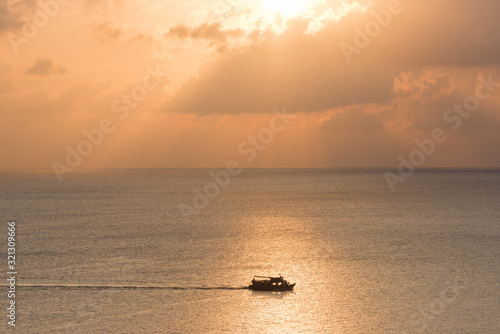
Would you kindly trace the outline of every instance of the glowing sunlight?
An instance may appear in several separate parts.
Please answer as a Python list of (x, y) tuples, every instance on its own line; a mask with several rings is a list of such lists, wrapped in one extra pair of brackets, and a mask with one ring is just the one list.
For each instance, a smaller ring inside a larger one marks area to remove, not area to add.
[(261, 0), (262, 4), (265, 9), (271, 11), (280, 13), (285, 16), (297, 16), (301, 14), (308, 9), (309, 0), (297, 0), (293, 1), (279, 0)]

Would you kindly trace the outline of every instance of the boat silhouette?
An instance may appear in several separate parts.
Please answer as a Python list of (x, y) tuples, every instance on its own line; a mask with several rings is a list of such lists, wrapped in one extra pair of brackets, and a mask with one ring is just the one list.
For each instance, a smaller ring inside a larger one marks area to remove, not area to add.
[(250, 286), (249, 284), (249, 289), (260, 291), (286, 291), (293, 290), (295, 283), (292, 284), (285, 280), (283, 276), (279, 275), (278, 277), (256, 276), (252, 279)]

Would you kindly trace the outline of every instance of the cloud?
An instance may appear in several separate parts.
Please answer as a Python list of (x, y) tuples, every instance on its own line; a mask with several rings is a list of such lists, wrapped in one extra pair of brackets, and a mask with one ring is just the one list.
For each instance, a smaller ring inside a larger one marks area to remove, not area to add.
[[(476, 95), (476, 86), (481, 85), (480, 77), (487, 79), (491, 76), (493, 82), (500, 82), (500, 70), (496, 67), (487, 68), (451, 67), (437, 67), (423, 71), (402, 73), (394, 82), (395, 97), (388, 106), (393, 110), (391, 118), (386, 123), (395, 123), (395, 118), (399, 118), (400, 123), (397, 127), (401, 131), (421, 131), (430, 132), (437, 127), (448, 129), (453, 125), (445, 121), (444, 115), (447, 110), (453, 109), (456, 104), (463, 104), (467, 97)], [(493, 129), (500, 131), (500, 118), (497, 111), (500, 101), (500, 90), (498, 90), (493, 95), (481, 103), (480, 108), (460, 124), (459, 132), (466, 131), (479, 131)]]
[(200, 26), (196, 27), (191, 27), (181, 24), (176, 25), (170, 28), (168, 32), (164, 35), (169, 38), (184, 39), (190, 38), (193, 39), (203, 39), (216, 41), (221, 42), (225, 42), (228, 38), (241, 36), (244, 32), (240, 29), (226, 30), (221, 29), (221, 25), (220, 21), (215, 23), (206, 23)]
[(54, 65), (52, 60), (47, 58), (38, 58), (32, 66), (24, 72), (26, 75), (37, 76), (41, 76), (45, 77), (57, 74), (62, 75), (68, 73), (64, 67), (56, 66)]
[(9, 0), (2, 0), (0, 3), (0, 34), (4, 32), (16, 30), (20, 29), (24, 24), (23, 17), (31, 14), (36, 6), (36, 1), (30, 0), (21, 0), (17, 1)]
[[(456, 104), (462, 104), (467, 97), (473, 95), (479, 82), (478, 77), (482, 75), (487, 77), (490, 69), (475, 69), (436, 68), (420, 75), (406, 72), (405, 76), (413, 78), (403, 95), (399, 89), (401, 85), (399, 77), (394, 84), (396, 95), (394, 99), (384, 104), (367, 104), (336, 109), (326, 112), (310, 114), (310, 118), (320, 118), (315, 128), (309, 125), (301, 131), (317, 137), (314, 148), (325, 152), (312, 157), (316, 165), (352, 167), (380, 167), (397, 165), (399, 155), (406, 156), (417, 148), (415, 140), (421, 141), (430, 138), (434, 129), (439, 128), (444, 130), (448, 139), (445, 143), (436, 146), (436, 154), (428, 158), (424, 167), (469, 167), (474, 166), (491, 167), (498, 166), (500, 159), (498, 145), (494, 145), (500, 138), (500, 116), (497, 109), (500, 104), (500, 88), (488, 100), (482, 101), (479, 109), (471, 113), (470, 117), (462, 119), (460, 123), (445, 121), (444, 114)], [(500, 70), (492, 69), (494, 81), (500, 80)], [(453, 127), (459, 123), (458, 129)]]
[[(376, 36), (368, 47), (358, 56), (358, 60), (376, 62), (382, 61), (397, 63), (407, 67), (416, 66), (475, 66), (496, 65), (500, 64), (500, 24), (495, 13), (500, 12), (500, 2), (493, 0), (485, 0), (473, 2), (466, 0), (437, 0), (433, 1), (401, 1), (403, 8), (401, 13), (393, 17), (391, 23), (381, 31), (380, 35)], [(370, 11), (356, 23), (352, 15), (344, 18), (350, 23), (352, 29), (357, 23), (362, 29), (367, 22), (375, 20)], [(387, 6), (385, 1), (376, 1), (375, 6), (377, 12)], [(344, 42), (353, 42), (354, 32), (350, 38)]]
[[(192, 19), (197, 8), (206, 7), (211, 1), (179, 2), (145, 1), (81, 0), (91, 10), (61, 16), (50, 24), (31, 45), (33, 57), (28, 64), (23, 56), (14, 62), (3, 60), (13, 66), (0, 64), (1, 139), (13, 143), (1, 148), (5, 163), (14, 166), (49, 166), (50, 162), (63, 156), (65, 145), (75, 145), (81, 138), (81, 130), (94, 128), (102, 117), (112, 117), (121, 127), (92, 157), (101, 168), (126, 165), (186, 167), (218, 166), (235, 157), (237, 144), (269, 125), (270, 112), (275, 108), (297, 112), (297, 117), (260, 156), (254, 167), (370, 167), (398, 165), (398, 155), (406, 155), (416, 148), (414, 140), (428, 138), (436, 126), (445, 129), (450, 138), (428, 161), (428, 166), (499, 166), (500, 116), (500, 89), (454, 131), (443, 119), (444, 112), (474, 93), (478, 75), (494, 74), (495, 81), (500, 81), (500, 23), (497, 18), (500, 1), (476, 0), (402, 0), (403, 10), (348, 64), (339, 46), (341, 42), (353, 43), (357, 27), (363, 29), (367, 22), (375, 20), (369, 10), (379, 11), (387, 8), (387, 0), (358, 1), (364, 5), (371, 1), (373, 7), (365, 12), (353, 11), (346, 15), (321, 16), (322, 7), (311, 17), (292, 19), (268, 13), (259, 20), (257, 10), (247, 17), (243, 11), (254, 1), (221, 1), (219, 11)], [(120, 86), (139, 75), (137, 70), (155, 57), (150, 52), (158, 46), (176, 46), (174, 59), (153, 60), (172, 65), (175, 89), (154, 91), (134, 114), (134, 122), (121, 123), (109, 107), (121, 93), (129, 94), (134, 85), (122, 91)], [(0, 1), (0, 32), (14, 31), (22, 26), (22, 16), (30, 20), (28, 1), (21, 7), (11, 5), (21, 0)], [(94, 43), (122, 43), (147, 41), (153, 38), (152, 48), (120, 45), (123, 50), (133, 50), (133, 56), (116, 58), (116, 49)], [(25, 75), (43, 77), (62, 74), (71, 63), (78, 64), (78, 69), (42, 88)], [(81, 80), (107, 82), (109, 87), (78, 85)], [(222, 54), (201, 52), (204, 45), (226, 51)], [(60, 49), (61, 44), (75, 51), (68, 55)], [(66, 31), (58, 40), (53, 40), (58, 31)], [(184, 79), (195, 69), (200, 70), (190, 79)], [(333, 8), (344, 1), (331, 0)], [(212, 61), (199, 68), (199, 64), (207, 59)], [(93, 43), (88, 43), (88, 34), (90, 30)], [(159, 105), (165, 113), (155, 113)], [(245, 8), (240, 7), (235, 3), (245, 3)]]
[[(165, 109), (170, 112), (204, 114), (245, 113), (266, 113), (276, 107), (287, 106), (293, 111), (315, 112), (345, 106), (367, 103), (384, 103), (394, 98), (393, 79), (401, 73), (436, 66), (455, 66), (460, 67), (500, 65), (500, 22), (494, 13), (500, 12), (500, 1), (484, 0), (479, 3), (465, 0), (437, 0), (433, 1), (404, 1), (402, 13), (393, 16), (390, 24), (382, 29), (380, 34), (372, 39), (369, 45), (353, 56), (353, 60), (349, 65), (340, 47), (341, 43), (353, 43), (357, 28), (364, 28), (367, 22), (375, 21), (371, 11), (349, 13), (337, 21), (328, 23), (320, 30), (314, 33), (308, 31), (311, 20), (299, 18), (288, 22), (288, 27), (283, 33), (277, 34), (267, 31), (254, 38), (252, 44), (244, 50), (237, 50), (203, 66), (197, 76), (189, 80), (167, 104)], [(178, 26), (170, 30), (169, 34), (178, 38), (208, 37), (223, 39), (218, 26), (205, 25), (203, 29)], [(387, 7), (387, 1), (375, 1), (372, 10), (379, 11)], [(446, 87), (447, 77), (436, 78), (438, 85)]]
[(116, 41), (124, 34), (123, 30), (119, 27), (110, 22), (104, 22), (92, 25), (92, 35), (93, 39), (99, 42)]
[(17, 18), (13, 16), (9, 9), (8, 4), (9, 3), (3, 1), (1, 2), (0, 3), (0, 33), (6, 31), (19, 28), (22, 24)]
[(242, 53), (234, 53), (202, 67), (197, 78), (193, 78), (183, 86), (167, 107), (172, 112), (207, 114), (216, 113), (266, 113), (277, 107), (287, 106), (293, 111), (320, 111), (335, 107), (368, 102), (382, 102), (390, 98), (390, 91), (392, 87), (392, 73), (385, 68), (363, 63), (347, 67), (344, 58), (332, 44), (330, 35), (324, 33), (317, 36), (305, 33), (308, 27), (307, 21), (298, 19), (289, 23), (288, 30), (279, 36), (268, 32), (265, 41), (259, 44), (255, 44)]
[(209, 40), (208, 47), (214, 47), (218, 53), (227, 53), (230, 49), (228, 42), (229, 40), (244, 36), (244, 31), (240, 29), (233, 29), (223, 30), (220, 22), (215, 22), (213, 23), (205, 23), (199, 26), (189, 26), (182, 24), (178, 24), (171, 27), (169, 29), (164, 35), (166, 38), (177, 41), (196, 40)]
[(92, 38), (95, 41), (102, 43), (111, 42), (115, 42), (124, 41), (130, 43), (135, 42), (148, 41), (152, 41), (153, 38), (149, 32), (145, 32), (134, 28), (118, 26), (109, 21), (104, 22), (92, 24), (91, 30)]

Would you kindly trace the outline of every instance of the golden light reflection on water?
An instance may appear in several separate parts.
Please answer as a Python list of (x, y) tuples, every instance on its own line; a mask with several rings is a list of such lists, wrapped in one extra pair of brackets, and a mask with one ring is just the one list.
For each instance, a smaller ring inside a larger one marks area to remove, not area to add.
[[(498, 333), (498, 283), (493, 274), (498, 267), (498, 239), (483, 231), (498, 231), (498, 215), (493, 214), (498, 206), (498, 174), (431, 173), (415, 177), (417, 188), (407, 184), (408, 189), (395, 196), (389, 192), (384, 196), (376, 185), (383, 182), (378, 173), (312, 173), (308, 174), (255, 172), (239, 179), (245, 186), (227, 189), (229, 196), (221, 195), (204, 214), (191, 222), (169, 220), (159, 207), (165, 203), (176, 203), (177, 192), (158, 200), (157, 181), (144, 183), (145, 177), (140, 173), (130, 192), (117, 193), (129, 180), (113, 173), (113, 182), (105, 175), (95, 175), (96, 183), (87, 189), (87, 175), (72, 183), (69, 190), (46, 186), (36, 188), (47, 200), (25, 202), (22, 206), (30, 219), (25, 220), (23, 257), (26, 278), (33, 283), (108, 285), (115, 269), (120, 269), (131, 286), (179, 287), (147, 290), (127, 289), (114, 290), (111, 300), (89, 289), (21, 289), (23, 333), (58, 332), (72, 321), (81, 333), (382, 333), (421, 332), (423, 318), (428, 331), (434, 333)], [(249, 284), (254, 275), (279, 275), (297, 284), (293, 293), (256, 293), (242, 287)], [(444, 290), (455, 281), (466, 288), (452, 299), (439, 314), (432, 313), (433, 307), (441, 305)], [(15, 186), (17, 197), (30, 193), (31, 186), (19, 178), (20, 185)], [(72, 199), (73, 207), (57, 205), (62, 197)], [(477, 193), (478, 177), (487, 194)], [(48, 210), (59, 215), (42, 217), (38, 214)], [(98, 186), (102, 195), (95, 199), (93, 188)], [(462, 186), (449, 188), (449, 183), (458, 184), (465, 181)], [(96, 210), (94, 215), (81, 215), (91, 209)], [(449, 215), (450, 208), (454, 208), (453, 220)], [(433, 319), (424, 318), (421, 309)], [(46, 184), (52, 184), (52, 177), (47, 177)], [(171, 184), (167, 182), (162, 184), (167, 190)], [(37, 233), (43, 229), (52, 233)], [(484, 209), (488, 215), (479, 214)]]
[[(254, 275), (271, 276), (281, 274), (289, 281), (297, 283), (292, 294), (252, 293), (244, 315), (252, 319), (251, 329), (268, 333), (368, 333), (375, 328), (384, 328), (389, 332), (394, 332), (408, 325), (409, 304), (405, 299), (405, 285), (397, 283), (408, 281), (408, 277), (401, 277), (401, 264), (384, 263), (385, 253), (396, 249), (381, 249), (377, 238), (354, 226), (348, 228), (340, 222), (332, 221), (331, 225), (317, 224), (313, 218), (292, 217), (274, 214), (268, 215), (246, 217), (243, 224), (247, 238), (242, 241), (244, 245), (239, 255), (240, 260), (248, 264), (244, 274), (249, 279)], [(234, 319), (238, 323), (242, 319)]]
[[(309, 221), (300, 219), (296, 217), (278, 216), (274, 215), (245, 217), (240, 226), (244, 226), (246, 236), (252, 236), (244, 240), (239, 255), (239, 260), (248, 263), (244, 276), (249, 280), (255, 275), (272, 276), (283, 275), (289, 282), (296, 283), (294, 291), (288, 292), (250, 292), (248, 302), (246, 306), (245, 317), (252, 320), (252, 329), (268, 333), (306, 333), (315, 328), (320, 332), (329, 327), (329, 333), (342, 333), (340, 325), (335, 319), (339, 317), (345, 317), (335, 303), (335, 291), (344, 288), (339, 285), (326, 261), (330, 261), (330, 257), (324, 255), (328, 252), (313, 236), (316, 234), (310, 232), (314, 225)], [(241, 318), (234, 321), (240, 322)]]

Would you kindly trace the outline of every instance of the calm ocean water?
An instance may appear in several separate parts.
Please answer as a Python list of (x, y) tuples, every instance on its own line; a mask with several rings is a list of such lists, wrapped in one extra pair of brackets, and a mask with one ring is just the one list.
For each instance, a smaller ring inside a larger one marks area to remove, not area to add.
[[(201, 189), (210, 181), (209, 170), (107, 170), (72, 174), (61, 184), (53, 174), (33, 173), (0, 173), (0, 210), (3, 222), (1, 249), (6, 250), (7, 220), (16, 220), (18, 232), (18, 280), (16, 333), (27, 333), (500, 333), (500, 171), (422, 171), (412, 176), (392, 194), (381, 171), (284, 170), (247, 170), (238, 176), (200, 211), (186, 220), (178, 209), (181, 204), (193, 205), (193, 188)], [(244, 289), (254, 275), (278, 275), (297, 283), (295, 291), (286, 293), (259, 293)], [(1, 297), (4, 323), (0, 327), (7, 330), (6, 293)]]

